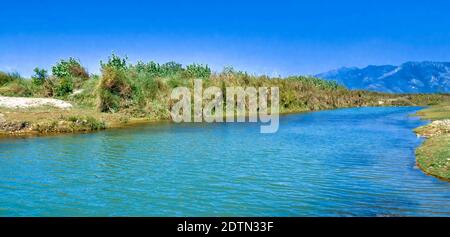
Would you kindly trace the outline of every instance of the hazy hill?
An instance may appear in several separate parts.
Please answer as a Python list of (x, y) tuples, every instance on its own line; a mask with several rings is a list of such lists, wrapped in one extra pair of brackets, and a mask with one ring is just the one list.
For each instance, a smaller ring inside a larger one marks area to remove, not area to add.
[(354, 67), (350, 68), (345, 67), (316, 75), (317, 77), (329, 80), (334, 80), (343, 85), (351, 89), (365, 89), (374, 91), (400, 93), (421, 93), (444, 92), (450, 92), (450, 62), (432, 62), (426, 61), (424, 62), (408, 62), (399, 66), (387, 65), (375, 66), (371, 65), (364, 68), (358, 68)]

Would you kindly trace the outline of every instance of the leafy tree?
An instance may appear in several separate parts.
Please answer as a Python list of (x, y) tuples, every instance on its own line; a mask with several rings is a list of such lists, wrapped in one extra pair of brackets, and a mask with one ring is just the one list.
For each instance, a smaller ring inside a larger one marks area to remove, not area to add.
[(183, 71), (183, 69), (182, 65), (173, 61), (169, 62), (168, 62), (162, 65), (161, 66), (161, 70), (163, 75), (166, 76), (170, 75), (174, 75), (178, 73)]
[(34, 70), (34, 75), (32, 75), (32, 80), (33, 84), (38, 85), (43, 85), (45, 81), (48, 77), (47, 71), (45, 69), (41, 69), (37, 67)]
[(103, 61), (100, 61), (101, 67), (103, 68), (107, 68), (105, 67), (111, 68), (117, 70), (125, 71), (128, 70), (127, 61), (128, 61), (128, 57), (121, 58), (113, 53), (108, 59), (107, 63), (103, 63)]
[(85, 69), (80, 63), (77, 59), (71, 57), (67, 60), (60, 60), (56, 65), (52, 67), (52, 73), (55, 77), (59, 78), (74, 77), (85, 78), (89, 78), (89, 75)]

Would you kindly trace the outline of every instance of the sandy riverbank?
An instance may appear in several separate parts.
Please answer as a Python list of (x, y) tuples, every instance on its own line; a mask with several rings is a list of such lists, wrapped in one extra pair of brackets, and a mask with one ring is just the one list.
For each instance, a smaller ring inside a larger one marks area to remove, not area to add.
[(72, 104), (69, 103), (65, 101), (51, 98), (37, 98), (15, 97), (10, 97), (0, 96), (0, 107), (13, 109), (16, 108), (33, 108), (43, 106), (49, 106), (62, 109), (68, 109), (72, 108)]

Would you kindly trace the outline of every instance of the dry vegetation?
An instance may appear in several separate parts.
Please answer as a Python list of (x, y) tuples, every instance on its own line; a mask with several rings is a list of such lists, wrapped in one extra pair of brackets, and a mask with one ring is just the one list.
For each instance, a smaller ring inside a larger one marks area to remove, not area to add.
[(107, 62), (101, 62), (101, 76), (89, 75), (85, 69), (78, 60), (71, 58), (58, 62), (53, 68), (50, 76), (45, 69), (36, 68), (32, 79), (23, 79), (17, 74), (0, 73), (0, 95), (9, 96), (36, 97), (48, 97), (61, 99), (70, 102), (74, 107), (70, 110), (65, 111), (52, 108), (39, 108), (23, 110), (0, 109), (4, 122), (0, 121), (0, 129), (5, 133), (26, 133), (33, 132), (37, 133), (91, 131), (141, 121), (157, 121), (170, 119), (170, 108), (173, 103), (170, 99), (170, 94), (173, 88), (179, 86), (193, 87), (194, 79), (202, 79), (204, 87), (215, 86), (222, 88), (233, 86), (242, 86), (264, 87), (278, 86), (280, 93), (280, 113), (309, 111), (347, 107), (373, 106), (432, 105), (448, 99), (448, 95), (434, 94), (395, 95), (364, 91), (351, 91), (334, 82), (321, 80), (313, 77), (295, 76), (284, 78), (251, 75), (245, 72), (237, 71), (232, 68), (226, 68), (220, 73), (213, 73), (207, 65), (194, 64), (184, 67), (180, 64), (173, 62), (159, 64), (154, 62), (130, 64), (127, 59), (112, 55)]

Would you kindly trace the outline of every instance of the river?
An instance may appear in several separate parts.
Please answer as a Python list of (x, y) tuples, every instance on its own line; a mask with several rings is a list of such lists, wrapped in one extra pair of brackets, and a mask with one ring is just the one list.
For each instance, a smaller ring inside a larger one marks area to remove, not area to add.
[(420, 109), (419, 107), (381, 107), (344, 109), (280, 116), (280, 130), (274, 134), (259, 134), (260, 124), (252, 123), (180, 124), (164, 123), (91, 133), (28, 138), (14, 138), (0, 139), (0, 216), (417, 216), (450, 215), (450, 183), (425, 175), (415, 165), (414, 149), (423, 141), (413, 133), (412, 129), (426, 123), (408, 115)]

